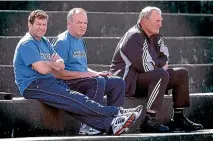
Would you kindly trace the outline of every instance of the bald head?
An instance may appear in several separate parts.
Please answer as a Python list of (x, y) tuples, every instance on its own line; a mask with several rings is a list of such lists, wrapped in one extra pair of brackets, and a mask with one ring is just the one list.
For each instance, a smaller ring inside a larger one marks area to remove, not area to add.
[(70, 10), (67, 17), (67, 29), (70, 34), (77, 38), (78, 38), (82, 37), (85, 33), (87, 29), (88, 20), (87, 18), (87, 14), (85, 10), (81, 8), (74, 8)]
[(86, 15), (87, 17), (87, 15), (86, 11), (82, 8), (74, 8), (70, 10), (67, 16), (67, 20), (72, 20), (72, 16), (76, 14), (82, 13)]

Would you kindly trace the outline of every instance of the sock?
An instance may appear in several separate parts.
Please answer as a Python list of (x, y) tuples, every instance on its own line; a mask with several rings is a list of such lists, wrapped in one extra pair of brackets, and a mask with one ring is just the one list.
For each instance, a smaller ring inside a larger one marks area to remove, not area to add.
[(147, 110), (146, 115), (147, 116), (151, 116), (149, 117), (155, 118), (156, 117), (156, 113), (154, 112), (155, 113), (149, 112)]
[(173, 119), (179, 119), (184, 116), (183, 108), (175, 108), (174, 110), (174, 114)]

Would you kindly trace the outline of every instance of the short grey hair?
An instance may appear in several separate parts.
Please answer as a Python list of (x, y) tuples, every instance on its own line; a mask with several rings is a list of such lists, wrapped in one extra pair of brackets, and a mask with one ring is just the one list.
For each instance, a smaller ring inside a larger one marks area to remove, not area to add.
[(67, 16), (67, 20), (72, 20), (72, 16), (75, 14), (80, 13), (84, 13), (87, 17), (87, 12), (82, 8), (74, 8), (70, 10)]
[(138, 21), (138, 24), (141, 20), (142, 19), (146, 18), (149, 19), (153, 10), (156, 11), (161, 14), (162, 13), (160, 9), (157, 7), (148, 6), (144, 8), (143, 8), (139, 15), (137, 23)]

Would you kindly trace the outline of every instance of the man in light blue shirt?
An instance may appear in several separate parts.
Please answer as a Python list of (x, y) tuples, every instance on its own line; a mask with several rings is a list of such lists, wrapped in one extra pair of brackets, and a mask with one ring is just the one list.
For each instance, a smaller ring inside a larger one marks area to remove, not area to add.
[[(87, 27), (88, 22), (87, 15), (86, 11), (81, 8), (74, 8), (70, 10), (67, 16), (67, 30), (59, 35), (54, 39), (52, 43), (57, 53), (64, 59), (65, 69), (64, 71), (60, 71), (60, 73), (55, 74), (55, 77), (64, 80), (68, 85), (72, 89), (85, 94), (90, 98), (99, 103), (103, 105), (103, 96), (107, 94), (107, 106), (115, 106), (119, 107), (124, 104), (125, 90), (125, 83), (123, 79), (119, 77), (113, 76), (112, 77), (110, 73), (105, 71), (101, 72), (97, 72), (88, 68), (87, 61), (87, 49), (85, 43), (81, 37), (85, 34)], [(94, 134), (91, 132), (86, 132), (88, 131), (83, 132), (80, 130), (80, 134)], [(83, 125), (84, 128), (88, 126)]]
[(106, 132), (107, 134), (111, 134), (118, 135), (126, 131), (126, 128), (129, 128), (136, 120), (139, 116), (142, 110), (142, 106), (138, 106), (137, 108), (130, 109), (126, 109), (120, 108), (113, 106), (103, 106), (90, 99), (86, 96), (80, 93), (73, 90), (69, 90), (65, 83), (59, 83), (52, 74), (64, 70), (64, 62), (54, 50), (48, 40), (44, 36), (47, 30), (47, 26), (48, 16), (44, 11), (40, 10), (36, 10), (31, 12), (28, 19), (28, 23), (29, 31), (19, 42), (16, 48), (14, 56), (13, 62), (15, 77), (15, 81), (22, 96), (23, 96), (27, 99), (36, 99), (43, 103), (47, 104), (54, 107), (65, 111), (72, 114), (71, 115), (75, 118), (86, 124), (91, 126), (96, 129), (102, 132)]

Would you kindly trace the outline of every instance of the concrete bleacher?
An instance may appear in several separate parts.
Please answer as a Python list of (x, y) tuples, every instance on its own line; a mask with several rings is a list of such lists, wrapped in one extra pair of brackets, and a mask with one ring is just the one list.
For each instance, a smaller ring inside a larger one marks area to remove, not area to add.
[[(88, 29), (84, 38), (88, 47), (88, 57), (89, 67), (97, 71), (108, 70), (113, 54), (115, 48), (121, 36), (132, 26), (136, 23), (138, 14), (143, 7), (148, 5), (152, 5), (160, 7), (163, 13), (163, 25), (161, 32), (165, 38), (165, 42), (169, 49), (170, 55), (170, 67), (177, 67), (182, 66), (187, 68), (189, 72), (189, 88), (191, 95), (191, 107), (185, 111), (188, 117), (193, 121), (202, 123), (205, 129), (213, 129), (213, 35), (212, 31), (213, 27), (213, 13), (212, 9), (213, 1), (197, 2), (157, 2), (135, 1), (131, 2), (123, 1), (113, 2), (107, 1), (103, 2), (97, 1), (89, 2), (85, 1), (75, 2), (49, 2), (45, 1), (35, 2), (12, 2), (0, 1), (0, 34), (0, 92), (4, 92), (13, 93), (15, 98), (12, 100), (0, 100), (0, 137), (21, 137), (44, 136), (72, 136), (78, 134), (79, 122), (66, 113), (43, 104), (35, 100), (26, 100), (21, 97), (18, 92), (14, 80), (12, 61), (14, 52), (16, 45), (22, 36), (28, 31), (27, 24), (27, 18), (31, 10), (40, 9), (46, 10), (49, 16), (48, 30), (46, 36), (51, 40), (55, 36), (66, 29), (66, 21), (67, 11), (74, 7), (80, 7), (85, 8), (88, 12), (88, 16), (89, 22)], [(167, 124), (172, 114), (172, 109), (171, 96), (166, 95), (164, 99), (164, 105), (161, 112), (158, 115), (158, 119), (163, 123)], [(196, 133), (192, 136), (184, 136), (187, 134), (182, 134), (181, 140), (188, 140), (190, 139), (197, 140), (196, 137), (201, 140), (211, 140), (212, 136), (210, 130), (200, 133)], [(139, 104), (145, 104), (145, 99), (126, 98), (125, 107), (133, 107)], [(173, 135), (169, 139), (167, 134), (163, 136), (157, 136), (157, 138), (172, 140), (180, 140)], [(139, 123), (132, 127), (128, 133), (139, 133), (137, 129)], [(150, 137), (142, 136), (138, 138), (148, 140), (157, 139)], [(136, 140), (137, 138), (128, 137), (132, 140)], [(92, 138), (89, 140), (96, 140)]]
[[(71, 117), (69, 114), (46, 105), (41, 103), (36, 100), (27, 100), (22, 97), (16, 97), (11, 100), (0, 100), (1, 105), (0, 108), (0, 115), (1, 119), (0, 123), (0, 133), (1, 137), (20, 137), (43, 136), (72, 136), (77, 135), (80, 127), (80, 122)], [(185, 109), (185, 115), (195, 122), (199, 122), (203, 125), (205, 129), (212, 129), (212, 125), (209, 121), (213, 121), (213, 116), (211, 115), (213, 108), (212, 101), (213, 97), (212, 94), (206, 93), (202, 95), (198, 93), (190, 96), (191, 104), (191, 108)], [(158, 113), (157, 118), (161, 123), (168, 124), (169, 119), (172, 115), (172, 97), (166, 95), (164, 99), (164, 103), (161, 112)], [(140, 104), (146, 105), (145, 99), (125, 98), (126, 103), (124, 107), (134, 107)], [(141, 119), (145, 118), (143, 113), (142, 115), (135, 125), (131, 127), (128, 133), (139, 133), (138, 129), (140, 124)]]

